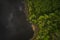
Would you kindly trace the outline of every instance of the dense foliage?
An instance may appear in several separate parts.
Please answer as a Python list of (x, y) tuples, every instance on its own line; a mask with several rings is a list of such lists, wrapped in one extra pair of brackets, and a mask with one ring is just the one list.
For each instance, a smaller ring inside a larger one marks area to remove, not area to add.
[(37, 25), (38, 25), (39, 29), (40, 29), (38, 33), (38, 35), (35, 40), (60, 40), (60, 0), (27, 0), (26, 3), (27, 1), (28, 8), (29, 12), (28, 10), (29, 13), (28, 17), (29, 19), (28, 20), (33, 23)]

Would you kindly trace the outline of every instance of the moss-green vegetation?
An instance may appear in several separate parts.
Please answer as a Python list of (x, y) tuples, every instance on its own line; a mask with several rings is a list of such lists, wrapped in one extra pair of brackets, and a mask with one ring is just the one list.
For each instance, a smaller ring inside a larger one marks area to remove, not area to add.
[(28, 10), (29, 14), (28, 17), (29, 19), (28, 20), (33, 23), (37, 25), (38, 25), (39, 29), (40, 29), (38, 33), (38, 37), (37, 35), (36, 40), (60, 40), (60, 0), (27, 0), (26, 3), (27, 1), (28, 8), (29, 12)]

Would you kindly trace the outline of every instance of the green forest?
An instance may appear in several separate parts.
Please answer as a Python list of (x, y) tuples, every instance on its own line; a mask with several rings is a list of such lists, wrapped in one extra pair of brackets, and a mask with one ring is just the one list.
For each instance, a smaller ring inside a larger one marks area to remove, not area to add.
[(37, 25), (39, 29), (39, 30), (38, 34), (34, 40), (60, 40), (60, 0), (26, 0), (26, 3), (28, 11), (28, 20), (32, 23)]

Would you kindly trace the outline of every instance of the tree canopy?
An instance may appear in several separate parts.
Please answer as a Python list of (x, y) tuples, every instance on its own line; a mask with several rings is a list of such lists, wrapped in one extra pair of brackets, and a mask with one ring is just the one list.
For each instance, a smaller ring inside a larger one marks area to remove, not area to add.
[(37, 36), (35, 40), (60, 40), (60, 0), (26, 0), (28, 7), (28, 12), (29, 16), (28, 14), (28, 19), (30, 22), (35, 24), (38, 25), (39, 29), (40, 29)]

